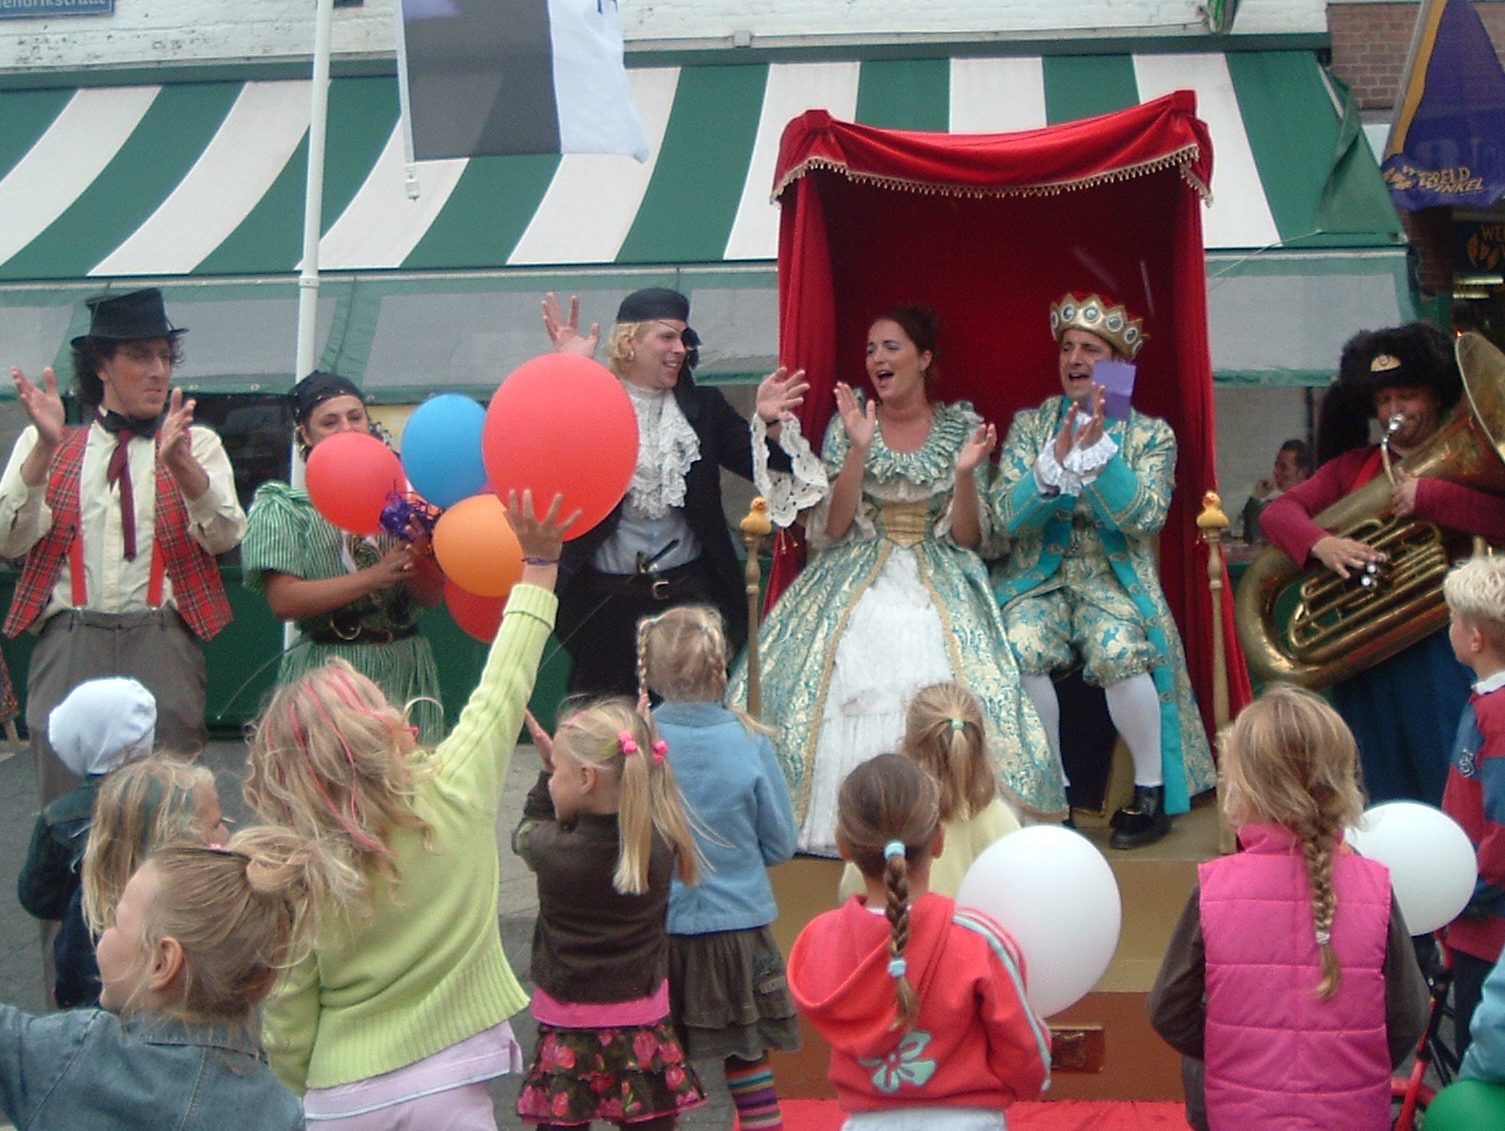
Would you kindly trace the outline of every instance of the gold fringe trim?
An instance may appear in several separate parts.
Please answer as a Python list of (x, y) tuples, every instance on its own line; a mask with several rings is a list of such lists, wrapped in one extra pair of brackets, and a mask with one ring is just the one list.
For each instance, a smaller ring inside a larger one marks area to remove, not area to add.
[(1121, 182), (1178, 167), (1181, 178), (1207, 202), (1211, 201), (1210, 187), (1192, 171), (1200, 148), (1193, 143), (1152, 160), (1101, 172), (1088, 177), (1068, 181), (1019, 186), (956, 186), (874, 174), (854, 170), (844, 164), (824, 157), (812, 156), (790, 170), (779, 182), (770, 198), (770, 203), (777, 203), (786, 188), (812, 171), (831, 171), (839, 173), (853, 181), (874, 184), (881, 187), (923, 194), (978, 198), (993, 197), (1046, 197), (1089, 188), (1103, 184)]

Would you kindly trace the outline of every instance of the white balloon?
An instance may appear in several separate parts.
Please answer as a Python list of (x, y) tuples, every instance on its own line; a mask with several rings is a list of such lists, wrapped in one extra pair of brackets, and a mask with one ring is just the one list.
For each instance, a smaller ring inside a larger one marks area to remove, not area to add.
[(1000, 839), (980, 854), (970, 867), (958, 889), (957, 904), (982, 911), (1008, 931), (1017, 942), (1026, 962), (1027, 1000), (1041, 1017), (1057, 1014), (1083, 997), (1104, 974), (1117, 946), (1121, 923), (1121, 896), (1109, 865), (1095, 846), (1078, 833), (1060, 826), (1031, 826)]
[(1474, 890), (1477, 873), (1476, 853), (1464, 830), (1449, 816), (1437, 808), (1414, 801), (1390, 801), (1366, 809), (1356, 826), (1346, 830), (1346, 839), (1358, 853), (1385, 864), (1390, 871), (1392, 890), (1412, 935), (1431, 933), (1453, 920), (1463, 910)]

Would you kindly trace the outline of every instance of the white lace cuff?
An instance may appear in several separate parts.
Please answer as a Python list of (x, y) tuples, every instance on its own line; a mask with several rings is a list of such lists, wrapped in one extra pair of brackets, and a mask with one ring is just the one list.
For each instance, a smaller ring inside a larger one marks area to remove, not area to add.
[(1068, 452), (1064, 465), (1065, 472), (1076, 475), (1079, 484), (1084, 486), (1093, 482), (1102, 470), (1118, 452), (1118, 443), (1105, 432), (1093, 445), (1085, 449), (1074, 448)]
[(778, 527), (787, 527), (793, 524), (800, 512), (816, 505), (825, 497), (829, 482), (824, 464), (803, 436), (797, 419), (791, 416), (783, 419), (775, 442), (791, 459), (791, 472), (769, 469), (767, 442), (769, 425), (754, 413), (751, 426), (754, 484), (767, 503), (769, 519)]
[[(1062, 494), (1079, 495), (1082, 484), (1081, 477), (1055, 458), (1053, 442), (1042, 449), (1036, 461), (1034, 470), (1037, 483), (1041, 489), (1041, 494), (1046, 495)], [(1070, 460), (1068, 453), (1068, 465)]]

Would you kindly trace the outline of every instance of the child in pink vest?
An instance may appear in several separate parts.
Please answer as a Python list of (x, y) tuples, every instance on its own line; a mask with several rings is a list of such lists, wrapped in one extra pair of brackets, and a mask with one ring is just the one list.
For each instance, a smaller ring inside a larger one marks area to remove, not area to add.
[[(1338, 1128), (1379, 1131), (1390, 1126), (1390, 1074), (1414, 1046), (1426, 1021), (1427, 992), (1384, 865), (1358, 856), (1343, 843), (1343, 832), (1362, 812), (1355, 739), (1336, 712), (1317, 696), (1292, 686), (1276, 686), (1241, 714), (1220, 743), (1226, 780), (1224, 810), (1237, 829), (1244, 852), (1204, 862), (1148, 1002), (1153, 1026), (1182, 1055), (1204, 1061), (1206, 1126), (1244, 1131)], [(1199, 1097), (1188, 1095), (1189, 1115)]]

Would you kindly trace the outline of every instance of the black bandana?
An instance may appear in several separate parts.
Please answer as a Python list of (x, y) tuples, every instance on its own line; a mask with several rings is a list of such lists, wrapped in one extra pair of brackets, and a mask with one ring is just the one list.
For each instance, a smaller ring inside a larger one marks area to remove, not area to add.
[(688, 321), (690, 305), (687, 297), (680, 292), (667, 288), (655, 287), (637, 290), (626, 296), (620, 304), (616, 319), (616, 323), (633, 323), (666, 319), (684, 322)]
[(364, 401), (362, 391), (350, 380), (337, 374), (323, 371), (314, 371), (294, 386), (288, 395), (295, 420), (300, 424), (306, 423), (312, 412), (320, 403), (339, 396), (352, 396)]

